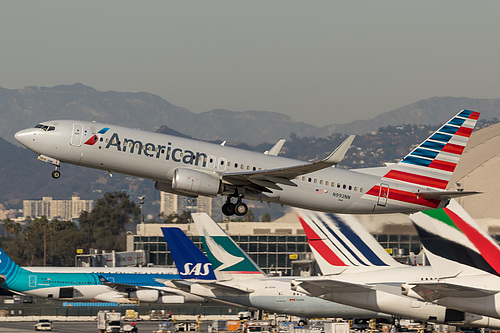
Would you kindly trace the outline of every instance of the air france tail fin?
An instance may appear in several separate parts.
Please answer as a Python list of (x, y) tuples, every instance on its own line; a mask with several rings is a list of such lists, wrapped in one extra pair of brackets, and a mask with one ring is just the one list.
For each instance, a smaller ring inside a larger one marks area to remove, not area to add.
[(440, 277), (447, 277), (457, 275), (477, 274), (479, 270), (500, 276), (500, 247), (470, 216), (456, 201), (452, 200), (446, 208), (419, 212), (409, 215), (417, 230), (432, 267)]
[(182, 279), (216, 280), (216, 277), (213, 270), (212, 265), (205, 255), (201, 251), (184, 233), (180, 228), (174, 227), (166, 227), (161, 228), (169, 249)]
[(17, 265), (0, 247), (0, 286), (3, 286), (7, 288), (11, 284), (18, 279), (21, 274), (26, 271), (26, 270)]
[(350, 215), (330, 214), (296, 209), (300, 221), (303, 227), (310, 246), (314, 254), (320, 268), (324, 275), (338, 273), (340, 267), (353, 267), (402, 266), (394, 259), (387, 252), (362, 226), (354, 217)]
[(208, 258), (212, 264), (217, 275), (226, 278), (237, 276), (240, 278), (250, 277), (252, 278), (264, 276), (266, 275), (258, 266), (219, 226), (216, 222), (212, 220), (208, 214), (204, 213), (192, 213), (192, 217), (196, 226)]
[(478, 120), (480, 113), (468, 110), (462, 110), (452, 118), (394, 166), (382, 179), (382, 184), (384, 178), (399, 182), (423, 187), (424, 191), (444, 191), (447, 187), (453, 173)]

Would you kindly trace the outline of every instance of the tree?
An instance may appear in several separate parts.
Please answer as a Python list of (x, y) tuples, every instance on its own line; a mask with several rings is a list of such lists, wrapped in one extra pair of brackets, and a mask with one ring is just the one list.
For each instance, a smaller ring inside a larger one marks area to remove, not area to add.
[(127, 228), (132, 229), (136, 224), (140, 215), (140, 209), (133, 201), (129, 200), (129, 196), (124, 192), (115, 192), (113, 193), (106, 193), (103, 198), (98, 200), (94, 208), (90, 213), (86, 212), (82, 212), (79, 219), (82, 230), (87, 234), (87, 246), (90, 248), (96, 248), (109, 251), (114, 250), (125, 250), (125, 235)]

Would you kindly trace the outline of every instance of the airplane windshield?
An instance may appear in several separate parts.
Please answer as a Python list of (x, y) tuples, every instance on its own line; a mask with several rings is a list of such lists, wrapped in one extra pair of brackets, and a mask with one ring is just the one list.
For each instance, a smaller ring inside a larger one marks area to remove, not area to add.
[(39, 128), (45, 131), (53, 131), (55, 130), (55, 126), (44, 125), (42, 124), (37, 124), (37, 125), (33, 127), (35, 128)]

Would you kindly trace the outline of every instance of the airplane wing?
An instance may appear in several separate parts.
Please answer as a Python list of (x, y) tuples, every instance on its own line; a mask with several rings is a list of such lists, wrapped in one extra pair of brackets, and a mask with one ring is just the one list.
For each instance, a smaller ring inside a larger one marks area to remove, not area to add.
[(235, 293), (241, 295), (246, 295), (251, 293), (255, 291), (253, 289), (243, 288), (222, 284), (216, 281), (197, 280), (197, 283), (202, 286), (211, 290), (215, 293), (213, 294), (222, 293), (228, 293), (228, 292), (233, 294)]
[(341, 162), (355, 137), (354, 135), (350, 135), (325, 159), (301, 165), (273, 169), (254, 171), (227, 173), (221, 173), (220, 176), (225, 183), (237, 186), (245, 186), (251, 190), (258, 192), (270, 192), (270, 189), (282, 190), (277, 184), (282, 184), (292, 186), (298, 186), (290, 180), (298, 176), (331, 167)]
[[(110, 287), (118, 292), (129, 292), (139, 290), (149, 289), (160, 290), (165, 294), (179, 295), (176, 293), (175, 289), (170, 290), (160, 288), (152, 286), (138, 286), (127, 284), (118, 283), (112, 282), (103, 282), (103, 284)], [(179, 288), (175, 288), (177, 289), (181, 289)]]
[(299, 287), (307, 292), (313, 296), (318, 297), (330, 293), (360, 293), (370, 291), (374, 289), (370, 285), (347, 282), (343, 281), (333, 280), (322, 278), (317, 278), (315, 279), (310, 279), (296, 280), (292, 281), (292, 288), (296, 288)]
[(470, 298), (483, 297), (493, 295), (499, 292), (498, 290), (485, 289), (449, 283), (429, 282), (424, 283), (410, 284), (413, 286), (411, 289), (426, 301), (434, 301), (442, 298), (449, 297)]
[(157, 281), (162, 283), (168, 287), (176, 288), (182, 290), (186, 292), (193, 292), (192, 287), (196, 285), (209, 289), (215, 294), (222, 293), (220, 294), (232, 293), (230, 294), (246, 295), (251, 293), (255, 290), (246, 288), (241, 288), (224, 284), (216, 280), (201, 280), (195, 279), (173, 280), (165, 280), (157, 279)]

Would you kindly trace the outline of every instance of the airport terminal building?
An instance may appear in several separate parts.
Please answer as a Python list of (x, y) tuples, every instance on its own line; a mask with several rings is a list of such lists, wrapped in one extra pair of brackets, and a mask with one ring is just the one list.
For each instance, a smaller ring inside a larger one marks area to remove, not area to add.
[[(314, 261), (314, 257), (310, 249), (303, 229), (297, 217), (292, 213), (274, 222), (223, 222), (219, 224), (233, 239), (262, 269), (267, 274), (287, 276), (294, 275), (310, 276), (319, 273)], [(202, 250), (200, 238), (194, 224), (150, 224), (144, 223), (137, 226), (136, 234), (127, 236), (127, 251), (144, 250), (148, 256), (148, 262), (156, 266), (173, 265), (173, 261), (161, 231), (161, 227), (174, 226), (181, 228)], [(417, 255), (421, 250), (419, 238), (414, 231), (414, 234), (374, 234), (375, 238), (378, 239), (379, 243), (398, 259), (404, 262), (408, 262), (410, 251)]]

